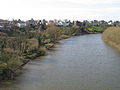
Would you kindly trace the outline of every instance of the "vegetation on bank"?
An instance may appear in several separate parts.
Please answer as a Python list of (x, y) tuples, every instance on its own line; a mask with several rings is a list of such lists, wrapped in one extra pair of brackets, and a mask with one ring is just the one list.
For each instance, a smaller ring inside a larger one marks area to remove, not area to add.
[(42, 31), (34, 30), (25, 31), (21, 31), (17, 30), (9, 31), (0, 32), (0, 79), (11, 79), (9, 78), (14, 77), (16, 69), (23, 65), (25, 63), (26, 63), (25, 59), (31, 59), (31, 60), (39, 56), (45, 55), (46, 50), (49, 49), (54, 46), (55, 43), (59, 40), (67, 38), (72, 36), (73, 35), (77, 35), (79, 32), (79, 27), (77, 26), (68, 27), (64, 27), (48, 26), (46, 30)]
[(83, 34), (91, 32), (93, 33), (98, 32), (102, 32), (103, 30), (102, 28), (95, 26), (87, 27), (83, 26), (73, 25), (67, 27), (63, 27), (51, 26), (47, 25), (49, 26), (46, 26), (46, 30), (40, 31), (35, 29), (29, 30), (15, 30), (17, 29), (10, 31), (4, 31), (0, 32), (0, 80), (3, 79), (9, 79), (13, 78), (16, 73), (17, 72), (28, 62), (31, 60), (35, 59), (36, 57), (45, 55), (46, 51), (47, 50), (54, 46), (55, 43), (59, 40), (68, 38), (72, 36)]
[(113, 47), (114, 47), (119, 50), (120, 50), (120, 27), (110, 27), (106, 29), (103, 33), (102, 37), (105, 42)]
[(87, 28), (89, 30), (87, 31), (94, 32), (103, 32), (104, 30), (102, 27), (98, 26), (91, 26)]

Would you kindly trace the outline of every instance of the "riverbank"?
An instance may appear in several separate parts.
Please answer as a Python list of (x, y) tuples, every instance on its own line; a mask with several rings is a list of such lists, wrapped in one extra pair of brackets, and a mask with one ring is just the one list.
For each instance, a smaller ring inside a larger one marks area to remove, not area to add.
[[(94, 28), (90, 29), (90, 31), (86, 29), (84, 29), (76, 25), (72, 25), (74, 26), (65, 27), (49, 26), (47, 26), (47, 29), (43, 31), (34, 30), (24, 31), (15, 30), (13, 31), (7, 31), (0, 33), (1, 34), (0, 39), (1, 44), (0, 45), (0, 51), (1, 55), (0, 56), (0, 80), (5, 80), (12, 79), (18, 75), (22, 70), (22, 66), (23, 67), (29, 62), (40, 56), (44, 56), (46, 53), (46, 51), (50, 49), (60, 40), (72, 37), (73, 36), (79, 35), (90, 34), (97, 33), (95, 29), (94, 31)], [(101, 29), (103, 31), (101, 28), (99, 31), (99, 34)]]
[(21, 72), (22, 67), (30, 61), (33, 60), (38, 57), (41, 56), (45, 55), (46, 51), (53, 47), (59, 40), (65, 39), (73, 36), (81, 34), (78, 26), (66, 27), (60, 27), (52, 26), (48, 26), (46, 30), (44, 31), (33, 30), (27, 31), (19, 31), (17, 30), (13, 31), (9, 31), (1, 32), (0, 39), (1, 44), (0, 45), (0, 80), (6, 80), (14, 78), (19, 71)]
[(106, 43), (120, 51), (120, 27), (110, 27), (104, 31), (102, 35), (102, 38), (104, 41)]
[(0, 90), (59, 90), (108, 90), (106, 89), (113, 90), (119, 90), (120, 78), (120, 54), (111, 48), (107, 45), (105, 45), (101, 38), (101, 34), (90, 34), (88, 35), (78, 36), (72, 37), (68, 39), (62, 40), (57, 43), (53, 49), (54, 50), (47, 51), (47, 55), (36, 59), (37, 60), (32, 61), (27, 64), (23, 70), (22, 74), (17, 77), (13, 80), (10, 80), (5, 82), (1, 82), (0, 85)]

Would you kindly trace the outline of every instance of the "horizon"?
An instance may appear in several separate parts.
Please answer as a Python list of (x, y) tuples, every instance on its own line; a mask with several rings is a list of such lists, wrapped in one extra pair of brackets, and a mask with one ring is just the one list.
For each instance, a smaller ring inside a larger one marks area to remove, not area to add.
[(0, 2), (3, 4), (1, 4), (0, 9), (2, 13), (0, 14), (0, 18), (10, 20), (14, 19), (29, 20), (32, 18), (36, 20), (41, 19), (51, 20), (58, 19), (62, 20), (66, 19), (71, 20), (81, 20), (79, 21), (86, 20), (90, 20), (88, 21), (95, 20), (101, 20), (110, 21), (108, 20), (119, 21), (120, 19), (120, 1), (118, 0), (99, 0), (101, 1), (95, 0), (83, 0), (85, 1), (79, 0), (9, 0), (10, 1), (6, 0)]
[(113, 22), (120, 21), (120, 20), (102, 20), (104, 19), (99, 20), (95, 19), (91, 20), (85, 20), (87, 19), (83, 20), (79, 20), (75, 19), (77, 20), (64, 19), (44, 19), (46, 18), (42, 19), (36, 19), (32, 18), (24, 20), (19, 18), (6, 19), (4, 19), (0, 18), (0, 20), (5, 20), (10, 21), (17, 20), (21, 19), (20, 20), (25, 22), (32, 19), (36, 21), (42, 20), (51, 21), (51, 20), (54, 21), (55, 20), (60, 21), (58, 20), (62, 21), (66, 20), (70, 21), (69, 20), (72, 22), (73, 21), (81, 21), (81, 22), (85, 21), (89, 21), (90, 22), (95, 20), (100, 21), (106, 21), (107, 22), (112, 21)]

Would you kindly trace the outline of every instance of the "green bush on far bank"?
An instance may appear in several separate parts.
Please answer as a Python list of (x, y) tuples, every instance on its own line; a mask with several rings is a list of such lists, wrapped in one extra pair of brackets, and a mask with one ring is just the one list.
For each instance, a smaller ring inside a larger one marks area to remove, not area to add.
[(86, 28), (89, 30), (87, 31), (94, 32), (103, 32), (104, 30), (102, 27), (98, 26), (93, 26)]

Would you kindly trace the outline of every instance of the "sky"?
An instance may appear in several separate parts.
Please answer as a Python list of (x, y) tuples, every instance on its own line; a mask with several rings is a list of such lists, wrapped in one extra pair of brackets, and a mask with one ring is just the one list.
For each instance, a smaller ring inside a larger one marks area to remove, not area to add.
[(2, 19), (10, 19), (8, 20), (16, 19), (27, 20), (32, 18), (35, 19), (45, 19), (49, 20), (58, 19), (64, 20), (62, 19), (75, 20), (108, 20), (106, 21), (113, 20), (120, 20), (120, 0), (0, 0), (1, 5), (0, 6), (0, 12), (1, 10), (0, 17)]

